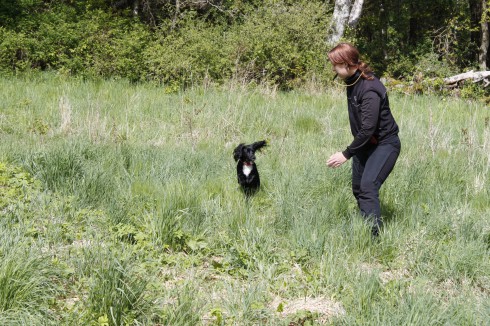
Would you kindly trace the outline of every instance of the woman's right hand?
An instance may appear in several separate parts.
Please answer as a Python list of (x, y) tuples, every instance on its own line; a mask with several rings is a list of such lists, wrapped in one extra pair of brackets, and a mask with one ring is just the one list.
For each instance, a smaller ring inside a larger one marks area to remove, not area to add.
[(327, 160), (326, 165), (332, 168), (336, 168), (340, 166), (347, 161), (347, 158), (341, 153), (343, 152), (337, 152), (330, 156), (331, 157)]

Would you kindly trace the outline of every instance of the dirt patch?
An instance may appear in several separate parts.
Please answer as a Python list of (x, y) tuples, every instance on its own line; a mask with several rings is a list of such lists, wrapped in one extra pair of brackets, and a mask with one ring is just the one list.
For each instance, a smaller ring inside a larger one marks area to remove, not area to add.
[(340, 303), (323, 297), (311, 298), (313, 297), (304, 297), (306, 298), (290, 299), (285, 299), (277, 298), (271, 303), (270, 307), (281, 314), (284, 317), (294, 315), (302, 311), (307, 311), (313, 313), (317, 313), (319, 316), (317, 322), (324, 323), (329, 319), (336, 316), (345, 315), (345, 311)]

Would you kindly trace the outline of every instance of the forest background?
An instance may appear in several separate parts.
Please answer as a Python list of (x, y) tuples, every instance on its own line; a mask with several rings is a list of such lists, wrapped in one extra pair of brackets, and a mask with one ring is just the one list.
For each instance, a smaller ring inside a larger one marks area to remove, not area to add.
[[(470, 70), (486, 70), (488, 43), (488, 21), (486, 0), (390, 0), (369, 0), (363, 1), (333, 0), (264, 0), (63, 0), (59, 1), (39, 0), (2, 0), (0, 7), (0, 70), (4, 75), (35, 70), (48, 70), (63, 74), (88, 78), (123, 78), (135, 82), (152, 82), (164, 85), (166, 90), (171, 92), (195, 84), (222, 83), (229, 80), (236, 80), (242, 83), (275, 85), (284, 90), (301, 87), (312, 82), (326, 83), (333, 77), (325, 53), (332, 45), (327, 42), (336, 28), (333, 15), (346, 15), (333, 8), (343, 6), (348, 11), (361, 2), (362, 8), (357, 18), (344, 23), (340, 37), (356, 44), (379, 76), (407, 83), (408, 88), (398, 86), (406, 92), (446, 91), (442, 78)], [(470, 83), (463, 88), (463, 96), (485, 96), (484, 87)]]

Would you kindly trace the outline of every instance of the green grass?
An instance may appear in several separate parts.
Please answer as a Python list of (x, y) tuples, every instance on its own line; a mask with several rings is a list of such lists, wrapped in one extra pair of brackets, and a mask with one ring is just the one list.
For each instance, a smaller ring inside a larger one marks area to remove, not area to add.
[[(217, 89), (199, 88), (167, 95), (162, 89), (147, 85), (132, 85), (122, 81), (87, 81), (35, 74), (29, 78), (0, 79), (0, 227), (4, 236), (0, 244), (0, 320), (3, 324), (64, 325), (297, 325), (309, 324), (362, 325), (486, 325), (490, 319), (490, 189), (490, 111), (479, 103), (447, 98), (391, 94), (392, 109), (401, 129), (402, 153), (393, 173), (382, 188), (381, 198), (385, 228), (376, 242), (359, 215), (350, 190), (350, 164), (334, 170), (326, 168), (326, 157), (351, 142), (343, 89), (281, 93), (268, 89), (246, 89), (231, 85)], [(238, 143), (267, 139), (270, 145), (257, 157), (263, 186), (260, 192), (247, 202), (237, 186), (232, 150)]]

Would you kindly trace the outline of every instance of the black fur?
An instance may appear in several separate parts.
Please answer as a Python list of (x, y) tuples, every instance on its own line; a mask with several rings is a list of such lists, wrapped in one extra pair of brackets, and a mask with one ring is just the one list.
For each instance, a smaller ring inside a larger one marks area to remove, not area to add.
[[(243, 143), (239, 144), (234, 150), (233, 154), (234, 158), (237, 163), (237, 176), (238, 182), (242, 189), (244, 193), (248, 196), (252, 195), (257, 192), (260, 187), (260, 179), (257, 167), (255, 163), (256, 155), (255, 157), (255, 152), (267, 145), (266, 141), (265, 140), (261, 141), (258, 141), (248, 145), (246, 145)], [(244, 166), (248, 165), (251, 169), (250, 173), (247, 176), (244, 172)]]

